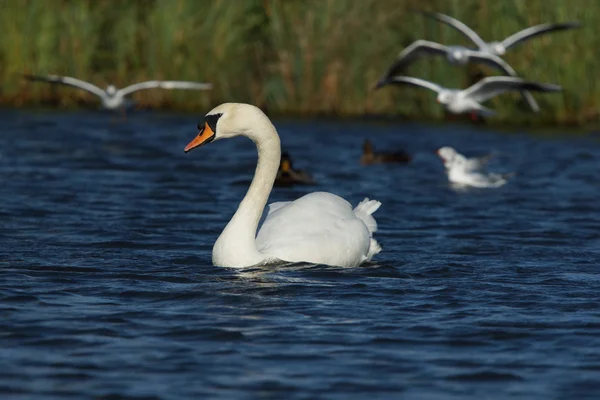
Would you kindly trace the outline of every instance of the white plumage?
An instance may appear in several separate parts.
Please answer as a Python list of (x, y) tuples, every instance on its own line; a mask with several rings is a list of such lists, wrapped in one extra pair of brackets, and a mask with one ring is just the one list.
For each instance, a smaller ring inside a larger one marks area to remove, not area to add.
[[(349, 202), (338, 196), (327, 192), (313, 192), (294, 201), (285, 203), (278, 207), (270, 209), (267, 217), (257, 235), (256, 242), (258, 251), (265, 256), (288, 261), (304, 261), (330, 265), (349, 266), (356, 266), (369, 259), (370, 239), (377, 226), (375, 220), (371, 215), (379, 206), (380, 202), (366, 199), (353, 210)], [(373, 206), (364, 210), (365, 201)]]
[(479, 104), (497, 96), (511, 90), (530, 90), (542, 92), (553, 92), (562, 91), (561, 87), (557, 85), (540, 83), (528, 81), (515, 77), (501, 76), (487, 77), (470, 86), (469, 88), (463, 90), (449, 89), (423, 79), (403, 76), (393, 76), (385, 81), (381, 81), (378, 85), (394, 84), (409, 85), (419, 87), (426, 88), (437, 93), (437, 102), (444, 105), (447, 110), (455, 114), (468, 113), (469, 112), (484, 116), (495, 115), (494, 111)]
[(486, 172), (484, 168), (488, 158), (467, 158), (451, 147), (443, 147), (438, 149), (437, 153), (443, 161), (449, 181), (459, 186), (467, 186), (481, 188), (496, 188), (502, 186), (507, 183), (507, 179), (511, 174), (501, 174)]
[(323, 192), (310, 193), (294, 201), (273, 203), (261, 228), (256, 236), (258, 225), (276, 176), (281, 154), (279, 137), (272, 123), (260, 109), (247, 104), (225, 103), (215, 108), (206, 115), (204, 125), (195, 139), (186, 148), (186, 152), (214, 140), (242, 135), (248, 137), (255, 142), (258, 152), (258, 163), (254, 178), (246, 195), (235, 213), (215, 243), (213, 250), (213, 265), (229, 267), (244, 267), (281, 261), (292, 262), (304, 262), (344, 267), (356, 267), (382, 250), (373, 237), (378, 225), (372, 215), (381, 205), (380, 201), (365, 199), (354, 208), (344, 199), (331, 193)]
[(69, 86), (81, 89), (97, 96), (101, 100), (102, 108), (109, 110), (115, 110), (124, 108), (133, 102), (127, 100), (127, 96), (137, 91), (157, 88), (166, 89), (201, 90), (208, 90), (212, 89), (211, 83), (206, 83), (183, 81), (149, 81), (137, 83), (126, 87), (122, 89), (118, 89), (114, 86), (110, 85), (104, 90), (90, 83), (72, 77), (53, 75), (42, 76), (32, 75), (25, 75), (26, 79), (33, 81), (41, 81)]

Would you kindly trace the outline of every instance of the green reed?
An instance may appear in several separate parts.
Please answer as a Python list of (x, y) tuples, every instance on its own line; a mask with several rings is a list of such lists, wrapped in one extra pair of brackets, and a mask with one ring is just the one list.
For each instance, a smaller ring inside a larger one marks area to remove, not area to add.
[[(600, 59), (595, 50), (600, 47), (600, 36), (595, 34), (595, 22), (600, 14), (600, 2), (593, 0), (507, 0), (499, 1), (463, 0), (60, 0), (0, 0), (0, 102), (5, 105), (33, 105), (53, 100), (70, 107), (79, 102), (94, 103), (94, 98), (81, 91), (22, 81), (22, 73), (71, 75), (104, 86), (111, 83), (121, 86), (147, 79), (186, 79), (212, 82), (215, 88), (211, 92), (147, 91), (135, 94), (135, 98), (143, 106), (162, 107), (203, 113), (216, 104), (226, 101), (250, 102), (266, 108), (273, 113), (345, 115), (349, 116), (369, 114), (403, 115), (412, 118), (441, 118), (444, 112), (434, 101), (435, 95), (425, 90), (396, 87), (373, 90), (374, 84), (402, 49), (416, 39), (423, 38), (447, 44), (471, 45), (462, 35), (451, 28), (414, 13), (418, 9), (440, 11), (461, 19), (488, 40), (499, 40), (528, 26), (539, 23), (578, 20), (584, 24), (582, 29), (551, 34), (533, 39), (509, 50), (505, 58), (523, 77), (536, 81), (558, 83), (566, 89), (562, 94), (535, 95), (543, 109), (539, 116), (526, 111), (517, 94), (504, 96), (490, 103), (501, 114), (494, 121), (525, 123), (598, 123), (600, 91), (596, 81)], [(406, 73), (455, 87), (464, 87), (472, 82), (476, 73), (497, 74), (494, 70), (477, 66), (465, 68), (449, 66), (443, 59), (419, 59)]]

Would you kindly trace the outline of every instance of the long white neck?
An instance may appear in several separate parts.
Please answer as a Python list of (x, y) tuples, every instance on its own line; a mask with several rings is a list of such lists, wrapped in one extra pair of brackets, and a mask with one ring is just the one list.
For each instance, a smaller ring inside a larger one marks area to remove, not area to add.
[(217, 266), (232, 267), (248, 267), (259, 263), (265, 259), (257, 250), (255, 239), (258, 225), (274, 183), (281, 157), (280, 140), (275, 128), (266, 117), (255, 129), (245, 135), (255, 142), (258, 152), (258, 162), (253, 180), (245, 196), (234, 215), (217, 240), (213, 248), (213, 264)]

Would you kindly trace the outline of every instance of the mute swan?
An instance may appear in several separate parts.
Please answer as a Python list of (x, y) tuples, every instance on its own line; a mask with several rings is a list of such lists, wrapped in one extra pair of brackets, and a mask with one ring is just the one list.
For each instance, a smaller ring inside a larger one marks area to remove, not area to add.
[(99, 97), (103, 108), (109, 110), (117, 110), (126, 107), (128, 103), (126, 97), (136, 91), (155, 88), (170, 89), (203, 90), (207, 90), (212, 89), (213, 84), (183, 81), (150, 81), (142, 82), (128, 86), (122, 89), (118, 89), (114, 86), (110, 85), (104, 90), (92, 84), (72, 77), (52, 75), (43, 76), (31, 75), (25, 75), (25, 78), (31, 81), (40, 81), (64, 85), (78, 88), (86, 91)]
[(302, 170), (297, 170), (293, 168), (292, 162), (291, 158), (287, 152), (283, 152), (281, 156), (281, 160), (275, 181), (275, 186), (290, 186), (296, 184), (308, 184), (306, 185), (314, 184), (314, 181), (310, 175), (306, 172)]
[(257, 236), (258, 224), (273, 186), (281, 156), (280, 140), (276, 130), (269, 119), (259, 108), (247, 104), (225, 103), (210, 111), (199, 126), (199, 134), (183, 149), (186, 153), (193, 149), (216, 140), (242, 136), (250, 138), (256, 145), (258, 152), (258, 162), (254, 177), (246, 194), (235, 213), (213, 246), (212, 262), (215, 266), (232, 267), (246, 267), (283, 261), (290, 262), (304, 262), (344, 267), (355, 267), (369, 260), (382, 249), (372, 235), (377, 229), (376, 221), (371, 215), (381, 206), (380, 202), (366, 198), (353, 209), (347, 201), (336, 195), (324, 192), (313, 192), (291, 202), (279, 202), (270, 204), (268, 214)]
[(403, 84), (426, 88), (436, 92), (437, 94), (437, 102), (443, 104), (448, 111), (455, 114), (468, 113), (473, 113), (484, 116), (494, 115), (496, 112), (479, 104), (496, 96), (512, 90), (532, 90), (542, 92), (554, 92), (561, 91), (562, 87), (557, 85), (540, 83), (529, 81), (514, 77), (500, 76), (487, 77), (472, 85), (468, 88), (463, 90), (449, 89), (423, 79), (403, 76), (394, 76), (388, 80), (379, 84), (381, 86), (388, 84)]
[(367, 138), (363, 144), (363, 153), (361, 157), (360, 161), (362, 165), (368, 165), (382, 163), (409, 163), (412, 158), (409, 154), (403, 151), (397, 152), (391, 152), (387, 153), (383, 152), (375, 152), (372, 144)]

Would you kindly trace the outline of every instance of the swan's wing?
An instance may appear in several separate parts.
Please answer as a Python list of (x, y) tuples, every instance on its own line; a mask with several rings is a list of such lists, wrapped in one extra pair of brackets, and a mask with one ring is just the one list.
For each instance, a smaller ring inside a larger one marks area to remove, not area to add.
[(257, 249), (263, 255), (289, 261), (321, 263), (330, 265), (355, 266), (367, 259), (371, 242), (370, 233), (364, 222), (355, 215), (349, 203), (338, 196), (329, 193), (315, 192), (304, 196), (270, 211), (259, 231), (256, 240)]
[(523, 30), (512, 35), (502, 41), (501, 44), (507, 49), (521, 42), (542, 34), (547, 33), (564, 30), (578, 28), (582, 25), (578, 22), (566, 22), (568, 23), (552, 24), (549, 23), (537, 25)]
[(379, 81), (376, 87), (377, 88), (384, 86), (389, 78), (400, 73), (410, 64), (423, 55), (445, 55), (448, 50), (447, 46), (438, 43), (422, 40), (417, 40), (403, 50), (394, 62), (388, 69), (386, 73)]
[(392, 76), (387, 81), (388, 84), (405, 84), (418, 87), (426, 88), (438, 93), (444, 89), (442, 86), (426, 80), (418, 78), (403, 76)]
[(473, 99), (478, 102), (483, 102), (491, 98), (506, 92), (514, 90), (529, 90), (545, 92), (551, 92), (563, 90), (560, 86), (551, 84), (546, 84), (528, 81), (517, 77), (499, 76), (488, 77), (481, 80), (462, 92), (465, 96)]
[(454, 28), (460, 32), (464, 35), (474, 43), (481, 49), (486, 48), (487, 46), (486, 42), (474, 31), (465, 24), (458, 20), (449, 16), (440, 13), (434, 12), (420, 12), (425, 16), (435, 19), (448, 25)]
[[(474, 60), (503, 71), (507, 76), (517, 77), (516, 73), (512, 67), (499, 57), (495, 55), (483, 52), (477, 51), (471, 51), (467, 51), (469, 57)], [(522, 91), (521, 93), (523, 97), (533, 111), (537, 113), (540, 109), (536, 101), (531, 94), (527, 91)]]
[(267, 218), (273, 213), (283, 207), (287, 205), (292, 202), (287, 201), (289, 202), (275, 202), (268, 205), (269, 208), (268, 209)]
[(31, 81), (44, 81), (44, 82), (60, 84), (77, 88), (82, 89), (100, 97), (105, 97), (106, 95), (105, 91), (94, 85), (90, 83), (74, 78), (65, 76), (51, 75), (44, 76), (32, 75), (25, 75), (25, 78)]
[(141, 90), (157, 88), (168, 89), (200, 90), (208, 90), (212, 89), (212, 84), (208, 83), (193, 82), (185, 81), (147, 81), (131, 85), (118, 91), (123, 97), (137, 91)]

